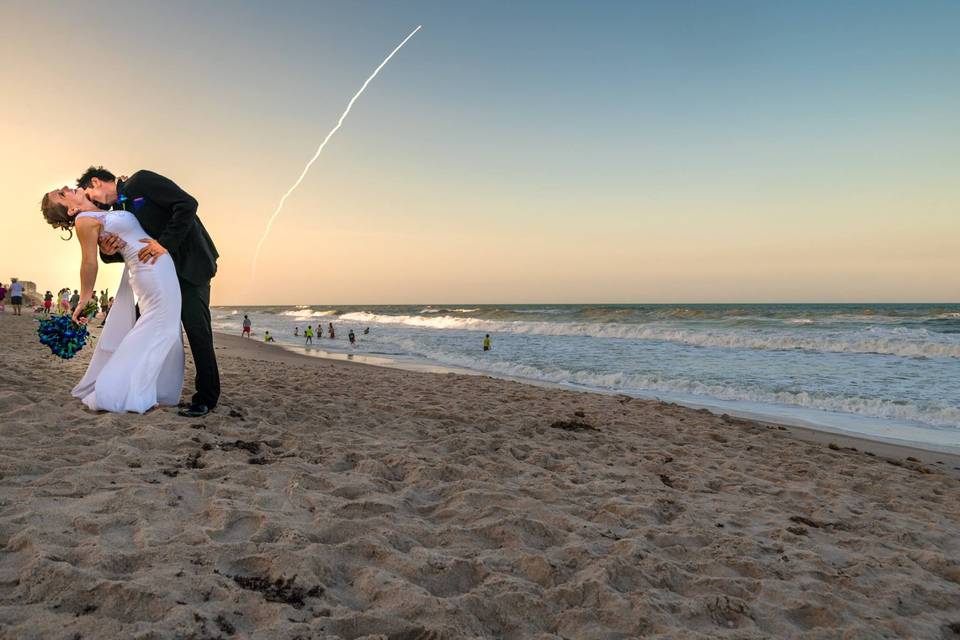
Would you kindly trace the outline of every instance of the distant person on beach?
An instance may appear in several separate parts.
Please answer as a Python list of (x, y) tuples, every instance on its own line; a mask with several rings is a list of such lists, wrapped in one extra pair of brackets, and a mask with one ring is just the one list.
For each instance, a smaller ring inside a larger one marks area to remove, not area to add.
[(14, 315), (18, 316), (22, 315), (21, 311), (23, 288), (23, 286), (17, 278), (11, 278), (11, 284), (9, 290), (10, 300), (14, 310)]
[(370, 331), (370, 328), (368, 327), (366, 327), (363, 332), (364, 335), (368, 335)]
[(266, 343), (270, 343), (275, 342), (274, 338), (270, 335), (269, 331), (265, 331), (264, 334), (264, 342)]
[(105, 326), (106, 320), (109, 313), (110, 308), (113, 298), (108, 296), (108, 290), (104, 290), (101, 295), (100, 300), (100, 307), (103, 314), (103, 318), (99, 326), (101, 327)]
[(294, 333), (294, 337), (299, 337), (299, 328), (297, 327), (295, 327)]
[(0, 313), (5, 313), (5, 299), (7, 291), (6, 287), (0, 282)]
[(489, 351), (491, 348), (491, 342), (490, 335), (486, 334), (484, 339), (483, 342), (483, 351)]
[(64, 288), (59, 291), (59, 302), (58, 313), (63, 314), (70, 312), (70, 291), (68, 288)]
[(328, 333), (328, 337), (331, 339), (335, 339), (335, 336), (334, 327), (331, 321), (329, 324)]
[(241, 337), (245, 336), (250, 339), (251, 333), (252, 324), (247, 314), (245, 313), (242, 325), (242, 332)]
[(112, 296), (103, 300), (101, 304), (101, 308), (103, 315), (101, 322), (99, 325), (101, 328), (105, 326), (108, 315), (114, 299)]
[(314, 333), (311, 325), (308, 325), (304, 333), (305, 340), (305, 344), (312, 344), (313, 342)]
[(351, 345), (351, 346), (355, 346), (356, 341), (356, 337), (354, 332), (351, 328), (348, 334), (348, 338)]
[(43, 315), (49, 315), (52, 309), (53, 299), (53, 295), (51, 291), (47, 290), (44, 296), (43, 301)]
[(80, 296), (78, 290), (75, 289), (70, 299), (70, 310), (75, 311), (80, 301)]

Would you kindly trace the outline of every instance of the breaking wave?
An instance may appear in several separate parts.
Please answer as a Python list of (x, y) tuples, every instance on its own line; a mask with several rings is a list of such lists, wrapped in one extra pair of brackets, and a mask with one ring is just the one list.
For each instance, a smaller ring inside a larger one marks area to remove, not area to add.
[(281, 311), (278, 315), (302, 319), (306, 319), (316, 317), (330, 317), (338, 315), (338, 310), (313, 310), (309, 307), (303, 307), (293, 310)]
[(339, 320), (370, 324), (397, 324), (428, 329), (451, 330), (465, 330), (551, 336), (577, 336), (618, 339), (665, 341), (700, 347), (761, 350), (799, 350), (842, 353), (862, 353), (892, 355), (903, 357), (960, 358), (960, 341), (922, 329), (878, 327), (870, 327), (858, 332), (851, 331), (806, 335), (781, 331), (697, 330), (646, 324), (606, 323), (579, 323), (536, 321), (504, 321), (449, 316), (389, 315), (361, 311), (343, 314)]

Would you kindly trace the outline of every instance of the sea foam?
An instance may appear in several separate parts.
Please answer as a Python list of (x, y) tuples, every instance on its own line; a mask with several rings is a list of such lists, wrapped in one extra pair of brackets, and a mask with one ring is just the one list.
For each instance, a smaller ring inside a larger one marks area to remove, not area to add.
[(862, 332), (827, 333), (820, 335), (803, 335), (786, 331), (739, 331), (732, 329), (687, 329), (647, 324), (603, 323), (569, 323), (538, 321), (503, 321), (449, 316), (389, 315), (361, 311), (343, 314), (339, 319), (366, 324), (398, 324), (429, 329), (448, 330), (464, 330), (552, 336), (579, 336), (599, 338), (666, 341), (701, 347), (764, 350), (802, 350), (844, 353), (874, 353), (905, 357), (960, 358), (960, 342), (922, 329), (869, 327)]

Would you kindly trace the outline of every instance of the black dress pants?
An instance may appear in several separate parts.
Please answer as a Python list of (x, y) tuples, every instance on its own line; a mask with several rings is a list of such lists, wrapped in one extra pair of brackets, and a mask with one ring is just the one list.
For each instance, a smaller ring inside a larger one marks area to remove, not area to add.
[(208, 280), (201, 286), (179, 279), (182, 299), (182, 307), (181, 320), (192, 352), (196, 370), (195, 386), (196, 391), (191, 400), (196, 404), (204, 404), (212, 410), (217, 404), (220, 394), (220, 381), (214, 348), (209, 305), (211, 288)]

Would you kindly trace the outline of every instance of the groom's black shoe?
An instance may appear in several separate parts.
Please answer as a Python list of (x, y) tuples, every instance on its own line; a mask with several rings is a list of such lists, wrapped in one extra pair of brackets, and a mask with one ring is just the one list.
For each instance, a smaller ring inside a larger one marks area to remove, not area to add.
[(193, 418), (207, 416), (210, 412), (208, 405), (193, 403), (178, 412), (179, 416), (189, 417)]

